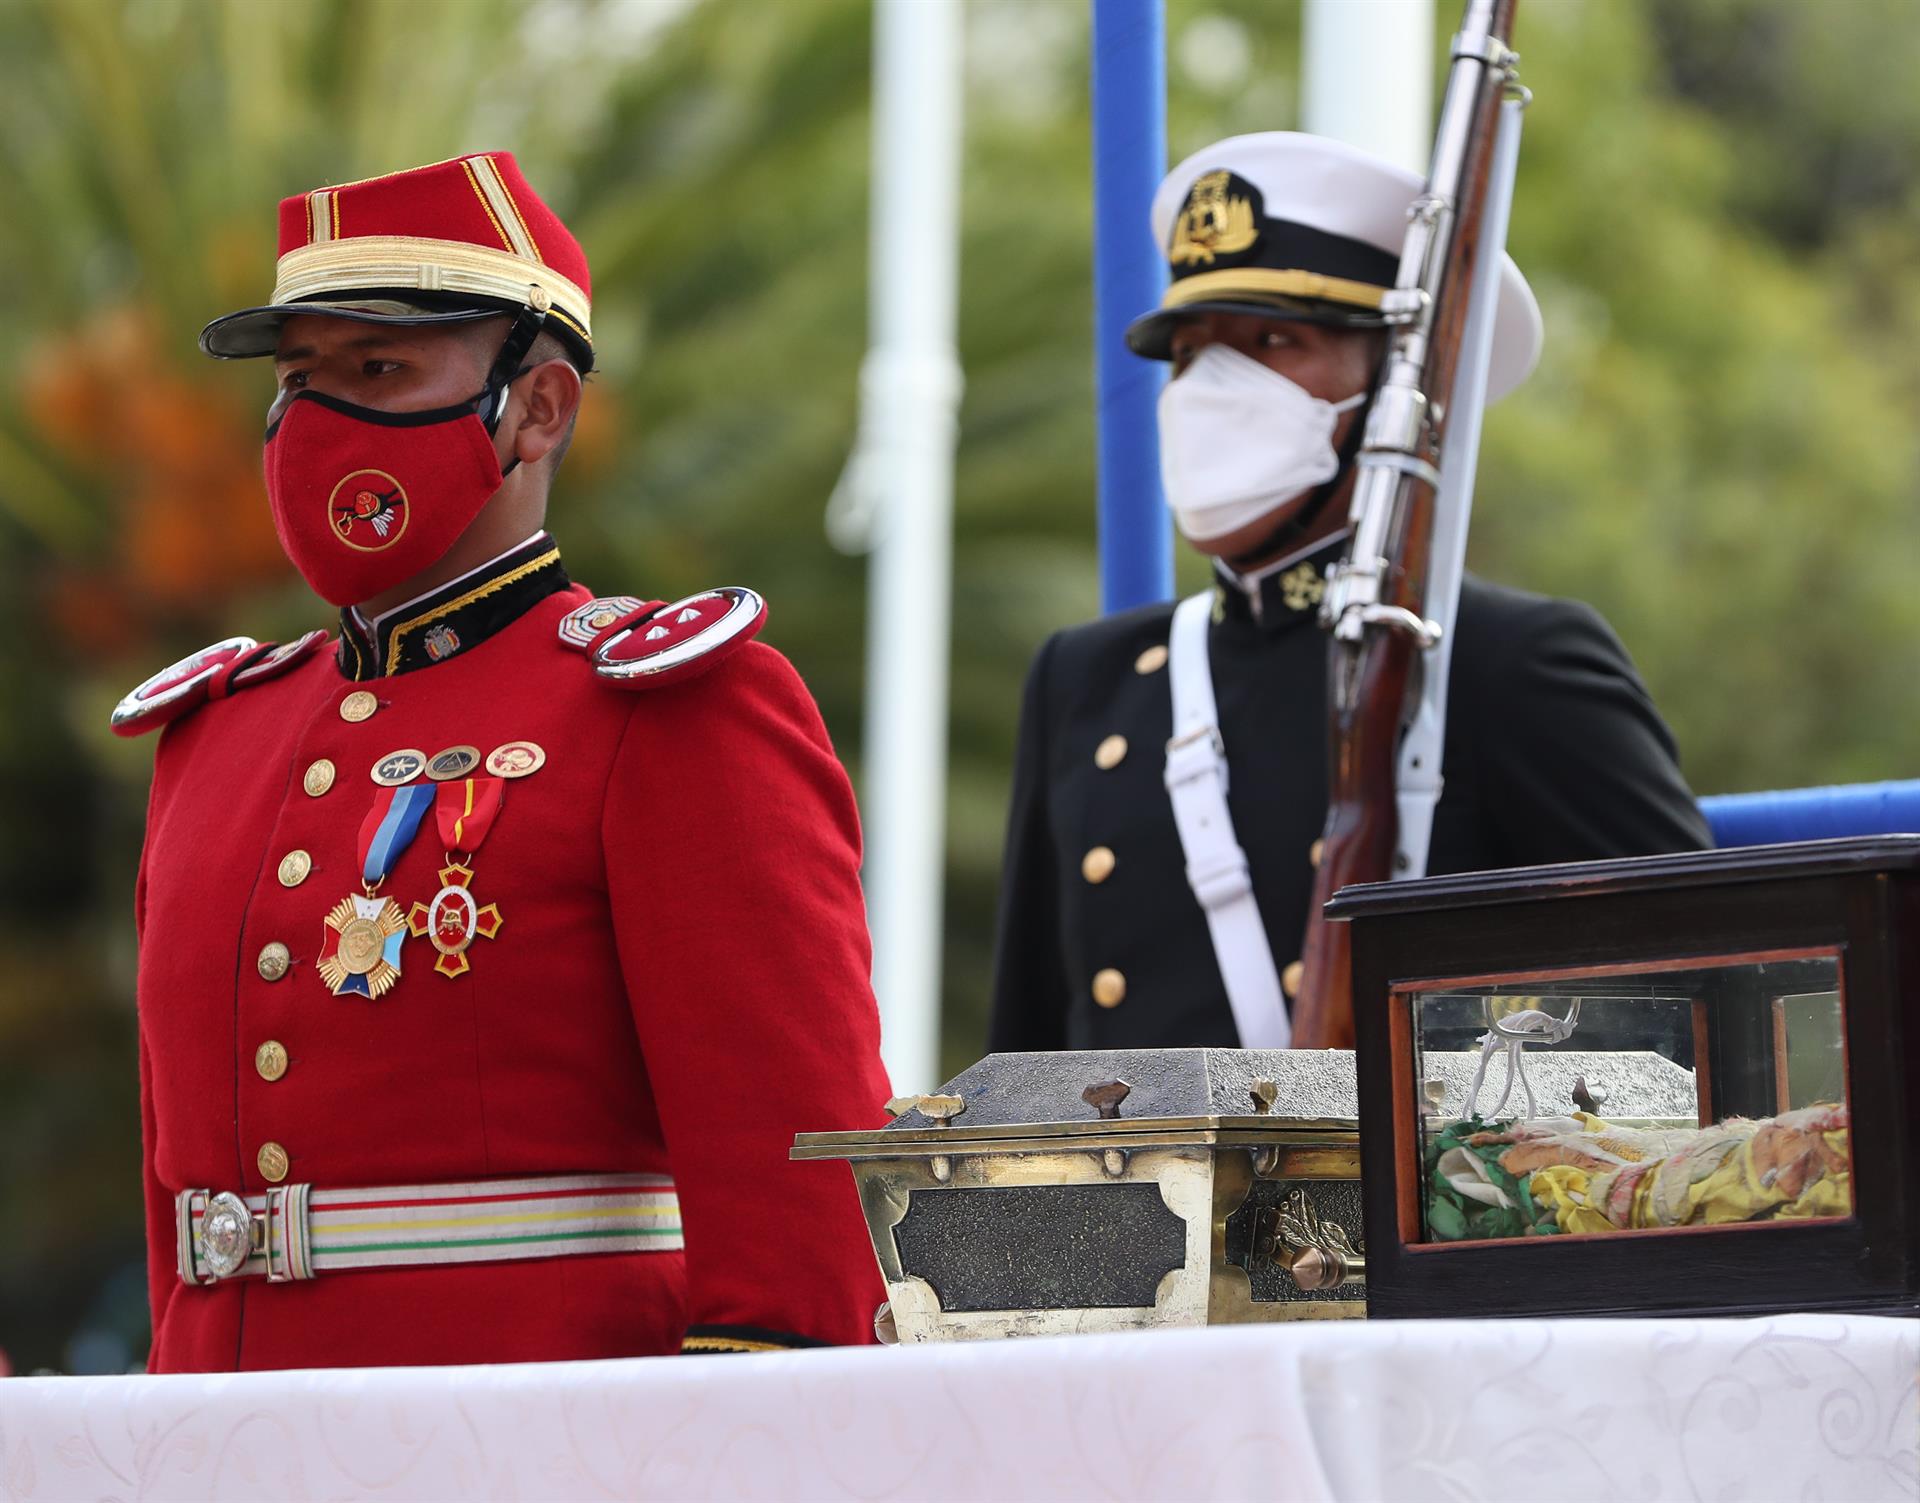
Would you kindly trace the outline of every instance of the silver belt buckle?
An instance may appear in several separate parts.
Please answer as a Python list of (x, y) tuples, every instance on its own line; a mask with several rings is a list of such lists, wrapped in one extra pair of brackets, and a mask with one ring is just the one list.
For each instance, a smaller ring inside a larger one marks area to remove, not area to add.
[[(207, 1282), (224, 1279), (243, 1268), (256, 1247), (257, 1229), (251, 1212), (243, 1197), (224, 1191), (207, 1196), (198, 1234), (189, 1238), (185, 1263), (195, 1251), (207, 1272)], [(198, 1190), (183, 1198), (185, 1223), (190, 1227), (193, 1196), (207, 1194)], [(201, 1282), (190, 1277), (188, 1282)]]

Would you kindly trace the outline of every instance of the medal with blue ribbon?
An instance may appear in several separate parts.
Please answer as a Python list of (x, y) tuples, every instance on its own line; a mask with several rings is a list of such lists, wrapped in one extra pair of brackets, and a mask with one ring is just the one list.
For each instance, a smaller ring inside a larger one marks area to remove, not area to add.
[(348, 895), (326, 917), (318, 972), (334, 995), (383, 996), (400, 978), (400, 953), (407, 927), (405, 915), (393, 899), (380, 897), (378, 890), (416, 833), (434, 799), (434, 786), (416, 784), (380, 788), (358, 834), (364, 896)]

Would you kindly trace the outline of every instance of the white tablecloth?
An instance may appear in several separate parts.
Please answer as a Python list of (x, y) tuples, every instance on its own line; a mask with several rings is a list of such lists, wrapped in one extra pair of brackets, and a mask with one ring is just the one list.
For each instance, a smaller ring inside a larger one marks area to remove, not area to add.
[(208, 1377), (31, 1379), (0, 1382), (0, 1499), (796, 1499), (1185, 1499), (1816, 1500), (1920, 1499), (1920, 1322), (1864, 1317), (1794, 1316), (1751, 1321), (1351, 1322), (1232, 1328), (946, 1346), (455, 1369), (317, 1371)]

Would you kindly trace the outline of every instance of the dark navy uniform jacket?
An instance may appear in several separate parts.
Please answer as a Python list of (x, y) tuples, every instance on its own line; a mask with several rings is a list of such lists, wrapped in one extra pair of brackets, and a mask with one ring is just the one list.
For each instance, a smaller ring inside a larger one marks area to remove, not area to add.
[[(1186, 883), (1182, 851), (1162, 777), (1172, 714), (1165, 652), (1174, 605), (1161, 602), (1056, 633), (1038, 651), (1025, 688), (1000, 897), (990, 1051), (1238, 1045), (1203, 911)], [(1711, 845), (1709, 830), (1677, 766), (1675, 743), (1616, 635), (1592, 607), (1506, 588), (1469, 576), (1463, 581), (1452, 661), (1443, 763), (1444, 790), (1434, 818), (1430, 874), (1687, 850)], [(1222, 573), (1209, 637), (1215, 692), (1229, 767), (1229, 807), (1278, 967), (1300, 955), (1313, 877), (1310, 850), (1321, 833), (1327, 807), (1327, 635), (1315, 626), (1322, 573), (1345, 544), (1336, 539), (1305, 560), (1246, 585)]]

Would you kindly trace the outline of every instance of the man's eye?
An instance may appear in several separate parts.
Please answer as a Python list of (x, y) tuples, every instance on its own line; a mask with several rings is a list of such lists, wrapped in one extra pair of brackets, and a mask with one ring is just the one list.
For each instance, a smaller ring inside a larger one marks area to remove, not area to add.
[(1263, 348), (1276, 348), (1281, 347), (1292, 342), (1286, 334), (1278, 330), (1269, 330), (1263, 332), (1260, 337), (1260, 343)]
[(400, 363), (388, 360), (373, 359), (366, 361), (363, 367), (363, 374), (372, 377), (385, 376), (401, 369)]
[(283, 389), (297, 389), (304, 388), (307, 383), (308, 373), (304, 371), (289, 371), (284, 373), (281, 378), (281, 385)]

